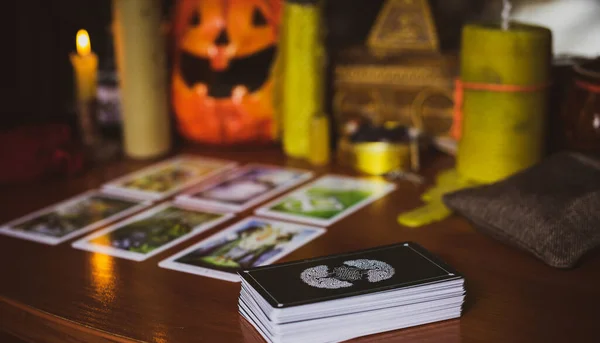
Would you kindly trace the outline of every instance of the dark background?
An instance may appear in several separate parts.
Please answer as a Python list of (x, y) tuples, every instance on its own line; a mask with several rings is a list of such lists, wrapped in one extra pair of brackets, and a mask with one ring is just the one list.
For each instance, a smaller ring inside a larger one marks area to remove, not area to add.
[[(8, 37), (4, 38), (3, 52), (12, 58), (4, 59), (2, 66), (2, 89), (3, 99), (1, 107), (0, 130), (30, 123), (51, 122), (72, 122), (73, 76), (69, 55), (75, 48), (75, 35), (78, 29), (85, 28), (89, 32), (93, 49), (99, 56), (101, 68), (113, 62), (111, 37), (109, 29), (111, 18), (111, 0), (4, 0), (2, 13), (8, 25)], [(325, 9), (328, 29), (328, 43), (332, 53), (344, 47), (362, 43), (384, 0), (329, 0)], [(459, 44), (460, 27), (463, 22), (478, 17), (482, 11), (486, 0), (432, 0), (431, 2), (443, 50), (455, 50)], [(165, 20), (169, 19), (172, 5), (176, 0), (163, 0)]]

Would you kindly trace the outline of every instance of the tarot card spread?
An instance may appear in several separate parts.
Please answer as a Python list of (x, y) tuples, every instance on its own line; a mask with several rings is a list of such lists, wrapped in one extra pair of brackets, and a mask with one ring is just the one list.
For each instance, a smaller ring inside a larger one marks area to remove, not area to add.
[(387, 182), (347, 177), (328, 175), (317, 180), (256, 210), (256, 213), (270, 217), (290, 220), (323, 226), (328, 226), (374, 201), (384, 196), (395, 189), (395, 185)]
[(55, 245), (100, 227), (112, 221), (125, 217), (150, 205), (150, 203), (131, 199), (121, 198), (96, 191), (90, 191), (45, 208), (8, 223), (0, 227), (0, 233), (11, 236), (34, 241), (51, 245)]
[(313, 174), (308, 171), (264, 165), (251, 164), (235, 171), (224, 179), (210, 184), (200, 186), (191, 190), (185, 194), (178, 196), (177, 202), (193, 206), (195, 205), (221, 208), (235, 212), (239, 212), (268, 199), (289, 189), (311, 178)]
[(243, 269), (270, 264), (297, 249), (325, 232), (322, 228), (313, 227), (253, 217), (249, 217), (222, 231), (159, 263), (161, 267), (235, 282), (240, 281), (237, 272)]
[(210, 229), (223, 222), (233, 217), (233, 215), (211, 211), (193, 210), (167, 203), (149, 209), (135, 216), (74, 242), (73, 247), (94, 252), (98, 252), (114, 256), (137, 261), (142, 261), (163, 251), (193, 236)]
[(159, 200), (171, 195), (217, 174), (235, 167), (236, 163), (229, 161), (189, 156), (180, 156), (143, 169), (115, 180), (104, 185), (104, 189), (108, 192), (144, 199), (155, 200)]

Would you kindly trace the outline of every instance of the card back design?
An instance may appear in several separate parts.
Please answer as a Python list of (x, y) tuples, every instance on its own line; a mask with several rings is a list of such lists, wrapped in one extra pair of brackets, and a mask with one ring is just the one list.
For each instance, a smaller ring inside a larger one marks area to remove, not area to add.
[(357, 281), (366, 280), (369, 282), (374, 283), (389, 279), (395, 274), (395, 269), (387, 263), (377, 260), (360, 259), (356, 260), (343, 261), (342, 265), (331, 268), (326, 265), (321, 265), (305, 269), (300, 276), (303, 282), (313, 287), (322, 288), (334, 289), (354, 286)]

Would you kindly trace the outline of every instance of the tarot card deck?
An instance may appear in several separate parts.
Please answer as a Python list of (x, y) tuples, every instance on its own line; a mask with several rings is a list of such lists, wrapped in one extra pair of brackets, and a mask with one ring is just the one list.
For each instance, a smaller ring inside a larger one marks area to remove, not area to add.
[(268, 342), (337, 342), (361, 336), (424, 324), (459, 317), (465, 295), (464, 281), (461, 275), (420, 246), (414, 243), (401, 243), (393, 245), (342, 254), (255, 268), (240, 272), (242, 286), (239, 301), (239, 311)]

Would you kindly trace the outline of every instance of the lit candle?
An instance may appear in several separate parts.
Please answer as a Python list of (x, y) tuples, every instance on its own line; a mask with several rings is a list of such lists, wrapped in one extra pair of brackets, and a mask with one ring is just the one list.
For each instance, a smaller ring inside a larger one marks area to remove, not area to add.
[(78, 30), (76, 37), (76, 53), (72, 53), (70, 57), (74, 70), (76, 93), (76, 99), (78, 103), (86, 103), (94, 99), (96, 94), (97, 76), (98, 59), (97, 55), (92, 52), (91, 45), (88, 33), (86, 30)]

